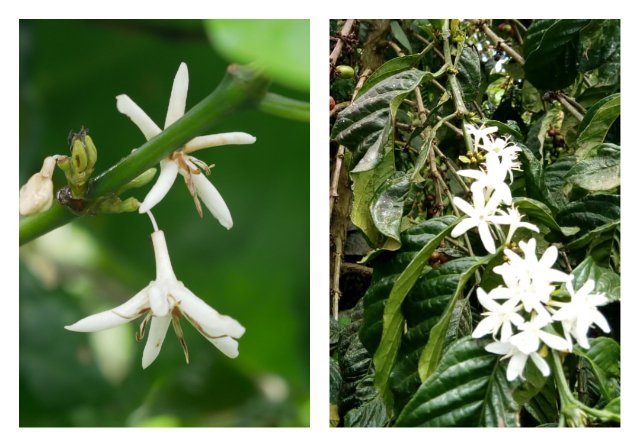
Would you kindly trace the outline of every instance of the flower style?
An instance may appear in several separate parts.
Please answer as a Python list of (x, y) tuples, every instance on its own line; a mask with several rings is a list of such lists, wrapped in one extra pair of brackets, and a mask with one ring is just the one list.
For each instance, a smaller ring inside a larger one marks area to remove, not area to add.
[(478, 299), (480, 303), (487, 311), (482, 313), (487, 317), (480, 321), (472, 334), (472, 338), (480, 338), (487, 334), (491, 333), (495, 339), (498, 332), (500, 331), (500, 342), (506, 342), (513, 336), (512, 325), (517, 327), (524, 323), (524, 318), (518, 313), (519, 307), (519, 303), (515, 300), (511, 299), (499, 304), (495, 299), (500, 299), (509, 298), (509, 293), (505, 288), (499, 287), (493, 289), (487, 294), (480, 286), (477, 290)]
[(486, 351), (496, 354), (503, 355), (502, 359), (510, 358), (507, 368), (507, 377), (508, 381), (512, 381), (519, 377), (523, 378), (523, 371), (528, 360), (530, 357), (534, 364), (545, 377), (550, 375), (550, 369), (548, 365), (538, 352), (525, 353), (519, 350), (516, 346), (509, 342), (493, 342), (488, 344), (485, 348)]
[[(233, 225), (231, 214), (221, 195), (213, 185), (205, 176), (210, 174), (210, 170), (207, 164), (188, 154), (201, 149), (230, 144), (252, 144), (257, 140), (254, 136), (241, 132), (225, 133), (195, 137), (180, 148), (170, 154), (160, 162), (160, 174), (157, 181), (145, 198), (139, 209), (139, 213), (146, 213), (165, 197), (179, 173), (183, 176), (188, 189), (194, 200), (198, 214), (203, 217), (200, 198), (212, 214), (225, 228), (230, 229)], [(165, 122), (165, 129), (184, 115), (188, 88), (188, 70), (185, 63), (181, 63), (174, 80)], [(126, 95), (120, 95), (116, 97), (118, 110), (129, 117), (140, 129), (148, 141), (162, 131), (141, 108)]]
[(601, 312), (597, 310), (597, 306), (602, 306), (608, 302), (606, 296), (599, 294), (592, 294), (595, 287), (595, 282), (589, 278), (577, 292), (574, 291), (572, 280), (565, 283), (571, 297), (571, 301), (562, 305), (562, 307), (553, 315), (553, 319), (562, 322), (566, 338), (570, 342), (572, 334), (576, 341), (582, 348), (587, 349), (591, 348), (587, 337), (587, 333), (592, 324), (594, 324), (601, 328), (604, 332), (609, 333), (610, 329), (608, 322)]
[(494, 239), (489, 228), (489, 223), (492, 223), (498, 206), (500, 205), (501, 197), (494, 193), (486, 203), (483, 191), (477, 190), (472, 190), (472, 195), (473, 205), (458, 197), (454, 197), (453, 203), (459, 209), (469, 216), (461, 221), (452, 231), (451, 236), (455, 238), (463, 234), (472, 228), (477, 227), (484, 246), (487, 251), (494, 254), (496, 250)]
[(155, 360), (159, 353), (170, 323), (172, 323), (175, 331), (182, 345), (187, 363), (189, 359), (187, 347), (180, 324), (180, 319), (183, 315), (202, 335), (227, 356), (233, 358), (239, 356), (237, 339), (244, 334), (245, 328), (232, 318), (218, 313), (177, 280), (172, 268), (163, 231), (156, 231), (151, 235), (156, 261), (156, 279), (125, 303), (113, 309), (89, 316), (65, 328), (72, 331), (83, 332), (93, 332), (111, 328), (124, 324), (146, 314), (136, 338), (140, 341), (144, 336), (146, 327), (150, 322), (149, 335), (143, 352), (142, 367), (146, 368)]

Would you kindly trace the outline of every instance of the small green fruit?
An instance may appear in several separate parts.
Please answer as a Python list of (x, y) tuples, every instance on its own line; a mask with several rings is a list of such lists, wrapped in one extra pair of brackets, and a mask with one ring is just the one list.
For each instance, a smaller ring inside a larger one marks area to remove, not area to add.
[(340, 65), (336, 67), (336, 72), (341, 78), (345, 79), (349, 79), (354, 77), (355, 73), (354, 69), (350, 66), (346, 65)]

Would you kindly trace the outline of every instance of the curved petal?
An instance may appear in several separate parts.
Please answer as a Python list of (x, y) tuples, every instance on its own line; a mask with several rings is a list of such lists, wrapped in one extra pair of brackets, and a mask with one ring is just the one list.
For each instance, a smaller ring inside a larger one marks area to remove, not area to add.
[(610, 327), (606, 318), (603, 316), (604, 315), (595, 309), (593, 309), (592, 313), (591, 318), (593, 321), (593, 323), (597, 325), (603, 332), (608, 333), (610, 332)]
[(536, 334), (532, 333), (532, 331), (528, 331), (526, 332), (521, 332), (513, 336), (510, 341), (512, 344), (518, 348), (518, 350), (525, 354), (529, 354), (538, 350), (539, 344), (539, 339)]
[(206, 338), (215, 346), (219, 349), (222, 353), (231, 358), (236, 358), (239, 354), (238, 345), (237, 341), (230, 337), (223, 337), (221, 338)]
[(520, 353), (516, 353), (516, 354), (512, 356), (509, 362), (507, 369), (507, 377), (508, 381), (512, 381), (518, 377), (522, 375), (528, 356), (524, 354)]
[(570, 345), (565, 338), (560, 337), (549, 333), (543, 330), (539, 330), (538, 334), (540, 338), (545, 344), (554, 349), (560, 351), (567, 351), (571, 349)]
[(451, 237), (456, 238), (460, 236), (465, 233), (472, 228), (476, 227), (478, 224), (477, 220), (472, 218), (464, 219), (454, 227), (451, 233)]
[(121, 305), (115, 308), (86, 317), (71, 325), (65, 326), (65, 329), (78, 332), (94, 332), (112, 328), (131, 321), (146, 312), (149, 308), (147, 289), (146, 287), (133, 297)]
[(465, 170), (461, 170), (457, 171), (457, 174), (464, 177), (469, 177), (478, 180), (485, 177), (487, 175), (482, 172), (483, 171), (471, 169), (467, 169)]
[(164, 159), (160, 161), (160, 173), (156, 182), (146, 196), (139, 208), (139, 213), (146, 213), (164, 198), (173, 184), (177, 176), (179, 169), (178, 164), (170, 160)]
[(177, 284), (171, 288), (170, 293), (177, 299), (180, 310), (189, 320), (193, 326), (201, 332), (206, 338), (213, 338), (223, 336), (229, 336), (235, 338), (239, 338), (245, 333), (245, 328), (233, 318), (220, 314), (214, 309), (184, 286)]
[(532, 353), (530, 357), (536, 366), (545, 377), (549, 376), (550, 374), (550, 369), (548, 365), (544, 359), (537, 353)]
[(495, 243), (492, 236), (487, 223), (485, 222), (480, 222), (478, 225), (479, 234), (485, 248), (488, 252), (492, 254), (496, 252)]
[(227, 229), (231, 229), (233, 225), (232, 217), (228, 208), (221, 195), (204, 174), (192, 174), (191, 178), (196, 189), (198, 195), (215, 218)]
[(169, 127), (172, 124), (178, 119), (184, 115), (189, 82), (188, 70), (187, 66), (184, 62), (181, 63), (174, 79), (165, 122), (165, 128)]
[[(485, 318), (479, 322), (472, 334), (472, 338), (480, 338), (488, 334), (493, 333), (499, 329), (500, 323), (497, 317), (493, 315), (490, 315)], [(500, 341), (505, 341), (504, 339)]]
[(558, 253), (557, 247), (551, 244), (545, 251), (539, 261), (539, 266), (546, 268), (551, 268), (557, 259)]
[(493, 342), (486, 345), (485, 348), (486, 351), (496, 354), (503, 355), (509, 354), (513, 348), (510, 343), (498, 342)]
[(161, 130), (141, 108), (126, 95), (118, 95), (116, 98), (118, 111), (126, 115), (137, 125), (144, 135), (147, 140), (148, 140), (161, 133)]
[(195, 137), (184, 146), (185, 153), (190, 153), (201, 149), (226, 145), (242, 145), (255, 143), (256, 137), (244, 132), (231, 132), (227, 133), (215, 134)]
[(159, 354), (169, 326), (172, 317), (170, 314), (163, 317), (152, 317), (147, 342), (144, 349), (142, 359), (142, 366), (144, 370), (156, 359)]
[[(154, 251), (156, 266), (156, 276), (158, 281), (162, 283), (178, 282), (173, 271), (166, 242), (163, 231), (159, 230), (151, 234)], [(166, 288), (163, 292), (166, 298)]]
[(456, 207), (457, 208), (466, 214), (470, 216), (477, 216), (477, 212), (475, 208), (470, 204), (464, 200), (458, 197), (454, 197), (453, 202)]

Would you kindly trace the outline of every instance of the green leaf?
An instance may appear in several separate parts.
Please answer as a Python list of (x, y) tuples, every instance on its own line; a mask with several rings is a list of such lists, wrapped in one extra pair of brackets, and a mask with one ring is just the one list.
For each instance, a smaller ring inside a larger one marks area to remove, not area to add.
[(456, 67), (458, 71), (456, 77), (461, 88), (464, 103), (471, 109), (473, 101), (478, 97), (480, 91), (480, 87), (482, 79), (481, 73), (480, 60), (478, 53), (475, 47), (465, 46), (462, 51), (460, 58)]
[(308, 92), (310, 85), (310, 35), (309, 20), (205, 20), (205, 27), (211, 43), (225, 58), (234, 63), (248, 64), (252, 63), (264, 70), (267, 76), (277, 82), (289, 87)]
[(370, 210), (373, 222), (380, 233), (393, 239), (400, 242), (400, 225), (402, 217), (404, 205), (404, 201), (408, 193), (411, 184), (409, 176), (403, 173), (396, 173), (396, 176), (389, 179), (379, 188), (370, 206)]
[(361, 96), (371, 88), (385, 79), (399, 73), (415, 67), (424, 55), (420, 53), (395, 58), (388, 60), (372, 73), (366, 80), (358, 93), (358, 97)]
[(549, 200), (558, 207), (562, 207), (568, 203), (568, 199), (564, 192), (565, 180), (565, 175), (576, 163), (576, 157), (566, 155), (560, 157), (553, 163), (545, 167), (542, 176), (542, 181), (545, 185), (549, 196)]
[(543, 203), (553, 210), (557, 209), (557, 203), (552, 198), (543, 177), (544, 172), (542, 164), (526, 146), (521, 146), (521, 159), (523, 169), (527, 196)]
[[(467, 300), (457, 300), (453, 299), (463, 274), (476, 264), (476, 258), (465, 257), (452, 260), (428, 271), (420, 277), (405, 299), (402, 306), (402, 312), (406, 320), (406, 329), (403, 335), (396, 362), (393, 368), (390, 381), (394, 396), (395, 407), (400, 410), (422, 383), (418, 370), (420, 356), (429, 339), (431, 331), (441, 318), (451, 302), (456, 302), (445, 336), (445, 344), (466, 334), (461, 333), (467, 330), (470, 334), (472, 327)], [(468, 328), (463, 328), (468, 323)]]
[(384, 403), (380, 396), (376, 396), (376, 397), (349, 411), (345, 416), (344, 421), (345, 427), (384, 427), (389, 420)]
[(568, 183), (591, 192), (596, 192), (610, 190), (620, 186), (620, 156), (619, 147), (612, 145), (606, 145), (609, 147), (614, 147), (618, 150), (605, 152), (600, 151), (600, 155), (580, 161), (567, 172), (565, 179)]
[(461, 274), (456, 289), (451, 298), (445, 310), (439, 320), (433, 327), (430, 332), (428, 342), (421, 354), (418, 366), (418, 370), (420, 377), (423, 382), (435, 371), (438, 366), (444, 350), (447, 331), (457, 302), (460, 298), (465, 288), (467, 282), (475, 273), (480, 266), (485, 265), (497, 257), (502, 257), (502, 251), (498, 250), (495, 254), (491, 254), (481, 258), (476, 258), (474, 263), (466, 270)]
[(589, 231), (578, 238), (571, 241), (567, 244), (567, 248), (572, 250), (584, 247), (584, 246), (592, 244), (602, 238), (600, 237), (610, 238), (610, 234), (618, 228), (620, 224), (620, 219), (614, 219)]
[(573, 282), (575, 290), (578, 290), (589, 278), (595, 282), (595, 288), (593, 293), (600, 293), (606, 296), (611, 301), (620, 301), (620, 276), (611, 270), (597, 264), (592, 257), (588, 256), (573, 270), (574, 281)]
[(395, 171), (394, 158), (394, 151), (389, 151), (383, 158), (381, 162), (372, 170), (361, 172), (352, 172), (350, 176), (352, 180), (353, 200), (351, 215), (351, 220), (353, 224), (360, 228), (372, 247), (378, 247), (383, 243), (383, 238), (377, 228), (372, 218), (370, 208), (373, 202), (376, 192)]
[(504, 362), (500, 362), (499, 357), (484, 350), (487, 340), (478, 340), (467, 337), (454, 342), (445, 353), (437, 370), (419, 389), (400, 414), (395, 426), (418, 427), (440, 427), (517, 426), (519, 407), (512, 395), (513, 384), (507, 382)]
[(608, 337), (600, 337), (590, 340), (591, 347), (587, 351), (576, 345), (574, 348), (575, 353), (587, 360), (594, 373), (605, 403), (620, 395), (620, 346), (616, 341)]
[(356, 165), (352, 172), (366, 171), (375, 167), (382, 159), (387, 150), (385, 148), (393, 133), (392, 123), (394, 122), (397, 109), (406, 96), (410, 94), (423, 79), (433, 75), (429, 73), (414, 69), (409, 69), (384, 79), (355, 100), (351, 105), (339, 113), (332, 130), (332, 138), (349, 149), (353, 152), (353, 161)]
[(410, 53), (414, 53), (410, 42), (400, 24), (395, 20), (390, 22), (391, 33), (394, 39), (395, 39)]
[(587, 111), (580, 125), (576, 142), (577, 147), (576, 154), (579, 159), (589, 152), (597, 145), (603, 142), (611, 126), (620, 114), (620, 94), (616, 93), (600, 100)]
[(602, 194), (588, 196), (570, 203), (556, 213), (556, 221), (563, 226), (578, 226), (581, 230), (579, 234), (582, 235), (598, 227), (609, 223), (620, 218), (620, 196), (616, 195)]
[(619, 55), (620, 47), (620, 20), (592, 20), (590, 24), (581, 31), (580, 43), (582, 47), (581, 51), (582, 57), (579, 68), (581, 72), (586, 72), (594, 69), (602, 65), (617, 54)]
[(570, 236), (578, 232), (580, 228), (574, 227), (561, 227), (555, 220), (550, 209), (543, 203), (533, 199), (522, 197), (514, 197), (513, 202), (521, 212), (528, 216), (534, 223), (540, 223), (548, 227), (549, 229), (560, 232), (566, 236)]
[(523, 45), (525, 56), (525, 78), (536, 87), (543, 90), (557, 90), (569, 86), (575, 79), (578, 73), (578, 49), (580, 32), (590, 21), (589, 20), (545, 20), (535, 22), (527, 32)]
[(539, 392), (524, 404), (524, 406), (528, 413), (540, 424), (552, 424), (558, 422), (558, 393), (555, 387), (555, 382), (550, 378), (548, 378)]
[(539, 92), (530, 82), (525, 80), (523, 84), (521, 95), (522, 95), (522, 105), (523, 109), (530, 112), (535, 113), (541, 112), (544, 108), (542, 101), (541, 96)]
[(401, 310), (402, 302), (417, 280), (433, 251), (437, 248), (444, 237), (449, 234), (458, 220), (449, 216), (428, 220), (431, 224), (430, 229), (440, 227), (440, 231), (432, 236), (419, 252), (415, 256), (394, 282), (383, 312), (383, 324), (381, 340), (374, 356), (374, 363), (376, 370), (376, 385), (384, 397), (387, 393), (389, 376), (399, 348), (404, 320)]
[(339, 364), (337, 360), (333, 358), (330, 358), (330, 404), (337, 404), (339, 397), (340, 389), (342, 385), (342, 377), (341, 377)]
[(543, 156), (545, 151), (544, 149), (545, 141), (547, 137), (549, 129), (554, 128), (560, 128), (564, 119), (564, 113), (559, 103), (555, 102), (544, 115), (543, 115), (535, 122), (532, 125), (527, 136), (526, 145), (537, 156)]
[(484, 124), (487, 127), (496, 126), (501, 134), (507, 134), (512, 136), (517, 141), (523, 141), (523, 136), (518, 126), (514, 121), (510, 121), (506, 124), (500, 121), (494, 120), (486, 120)]

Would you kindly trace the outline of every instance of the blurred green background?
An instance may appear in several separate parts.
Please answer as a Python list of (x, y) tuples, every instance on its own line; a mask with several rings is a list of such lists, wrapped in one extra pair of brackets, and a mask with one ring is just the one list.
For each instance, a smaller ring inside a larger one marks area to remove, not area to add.
[[(119, 305), (155, 278), (149, 218), (135, 214), (84, 217), (20, 248), (20, 426), (309, 426), (309, 123), (293, 122), (248, 109), (212, 126), (210, 133), (242, 130), (258, 137), (255, 145), (214, 148), (197, 153), (199, 158), (216, 165), (210, 178), (228, 203), (235, 226), (228, 232), (206, 211), (201, 221), (182, 181), (178, 180), (166, 198), (153, 211), (160, 227), (164, 230), (177, 277), (218, 311), (238, 319), (248, 330), (240, 340), (240, 357), (227, 359), (183, 319), (183, 324), (192, 362), (188, 366), (171, 327), (159, 357), (146, 371), (140, 367), (143, 343), (135, 343), (134, 334), (140, 321), (96, 334), (71, 333), (62, 327), (92, 313)], [(269, 38), (274, 57), (281, 56), (301, 65), (290, 73), (270, 74), (276, 81), (269, 90), (308, 102), (308, 86), (300, 83), (300, 71), (308, 77), (308, 21), (246, 21), (234, 38), (232, 22), (223, 22), (224, 42), (219, 38), (215, 23), (192, 21), (20, 21), (20, 184), (40, 169), (44, 156), (68, 153), (67, 134), (87, 126), (100, 154), (95, 173), (101, 173), (145, 141), (137, 127), (116, 110), (115, 96), (126, 92), (157, 124), (163, 125), (173, 79), (180, 62), (187, 62), (190, 76), (187, 110), (216, 88), (230, 62), (248, 62), (245, 50), (234, 60), (233, 44), (244, 48), (259, 39), (262, 54)], [(150, 186), (126, 193), (142, 200)], [(262, 31), (252, 33), (251, 23)]]

